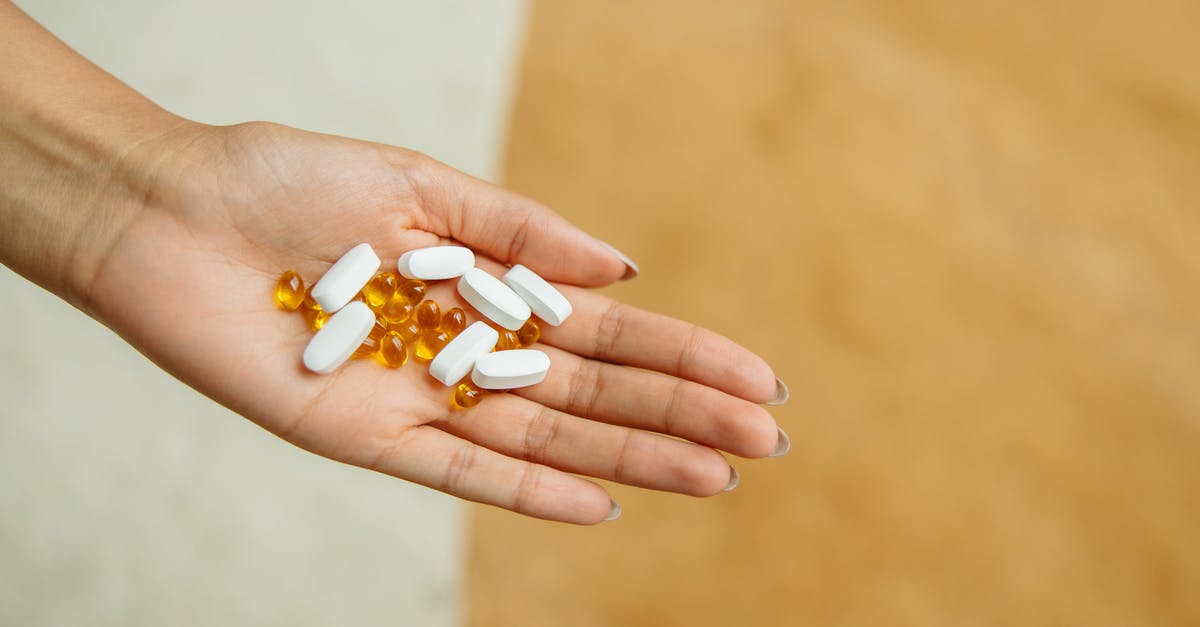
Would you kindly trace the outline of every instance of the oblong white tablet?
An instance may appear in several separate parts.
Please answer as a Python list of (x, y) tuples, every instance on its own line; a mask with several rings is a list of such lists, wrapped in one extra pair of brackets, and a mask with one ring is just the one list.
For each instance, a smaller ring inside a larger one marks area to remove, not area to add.
[(370, 280), (381, 266), (380, 260), (369, 244), (363, 243), (354, 247), (333, 264), (313, 287), (310, 293), (313, 299), (328, 313), (336, 312), (346, 305)]
[(503, 327), (514, 331), (518, 330), (531, 315), (531, 308), (519, 295), (494, 276), (478, 268), (471, 268), (464, 273), (458, 283), (458, 291), (463, 298), (482, 314)]
[(366, 304), (356, 300), (342, 308), (327, 320), (320, 330), (312, 337), (303, 353), (303, 363), (306, 368), (320, 374), (328, 374), (342, 365), (363, 342), (375, 323), (375, 316)]
[(572, 312), (572, 306), (562, 293), (534, 272), (521, 264), (516, 264), (502, 278), (503, 282), (516, 292), (529, 306), (534, 314), (552, 326), (560, 326)]
[(434, 358), (429, 365), (429, 372), (437, 380), (448, 386), (453, 385), (470, 373), (477, 359), (486, 354), (495, 346), (499, 338), (498, 332), (482, 321), (477, 321), (465, 329), (448, 343)]
[(473, 383), (479, 388), (492, 390), (520, 388), (536, 384), (544, 380), (550, 366), (550, 360), (547, 354), (539, 350), (525, 349), (497, 351), (480, 356), (476, 361), (471, 375)]
[(412, 250), (402, 254), (397, 263), (399, 273), (408, 279), (435, 280), (449, 279), (460, 276), (468, 269), (475, 265), (474, 253), (468, 248), (456, 246), (437, 246)]

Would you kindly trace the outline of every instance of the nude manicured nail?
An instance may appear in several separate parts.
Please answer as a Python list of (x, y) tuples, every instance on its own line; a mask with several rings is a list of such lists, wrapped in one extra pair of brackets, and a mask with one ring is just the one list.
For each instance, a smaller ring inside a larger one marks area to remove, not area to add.
[(626, 255), (611, 245), (601, 240), (596, 240), (603, 246), (615, 255), (621, 261), (626, 265), (626, 271), (620, 280), (629, 280), (638, 276), (640, 272), (639, 266)]
[(777, 377), (776, 380), (776, 393), (774, 398), (764, 404), (770, 406), (777, 406), (786, 403), (789, 397), (789, 390), (785, 383)]
[(730, 477), (727, 486), (723, 490), (723, 492), (729, 492), (737, 488), (740, 482), (740, 476), (737, 470), (731, 466), (730, 469)]
[(621, 514), (622, 510), (620, 505), (614, 500), (610, 499), (611, 505), (610, 511), (608, 515), (603, 519), (606, 522), (610, 522), (615, 520), (619, 518)]
[(777, 427), (778, 431), (778, 437), (777, 444), (774, 451), (768, 457), (778, 457), (787, 453), (790, 449), (790, 439), (786, 433), (782, 429)]

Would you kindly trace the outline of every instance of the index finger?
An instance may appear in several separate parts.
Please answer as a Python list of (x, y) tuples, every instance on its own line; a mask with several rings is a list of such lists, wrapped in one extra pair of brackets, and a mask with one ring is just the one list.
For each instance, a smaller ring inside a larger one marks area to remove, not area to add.
[(567, 286), (558, 286), (573, 306), (575, 312), (559, 327), (543, 326), (542, 341), (579, 355), (613, 363), (649, 369), (697, 382), (755, 403), (779, 402), (786, 396), (786, 389), (763, 359), (729, 339), (697, 325), (632, 307), (588, 290)]
[(529, 198), (458, 171), (444, 164), (436, 163), (430, 167), (409, 174), (409, 179), (419, 191), (425, 211), (424, 229), (441, 236), (452, 238), (505, 264), (524, 264), (548, 279), (583, 286), (596, 287), (636, 276), (636, 266), (612, 246), (586, 233), (549, 208)]

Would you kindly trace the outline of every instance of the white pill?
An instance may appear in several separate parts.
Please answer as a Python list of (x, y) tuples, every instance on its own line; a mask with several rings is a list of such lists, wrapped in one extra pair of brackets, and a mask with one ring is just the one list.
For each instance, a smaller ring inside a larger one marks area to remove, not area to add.
[(485, 323), (478, 321), (469, 326), (447, 344), (434, 358), (429, 365), (429, 372), (437, 380), (448, 386), (453, 385), (466, 376), (474, 366), (476, 359), (492, 350), (499, 338), (498, 332)]
[(531, 315), (530, 307), (520, 296), (497, 278), (478, 268), (471, 268), (464, 273), (458, 284), (458, 291), (463, 298), (482, 314), (503, 327), (514, 331), (518, 330)]
[(333, 264), (311, 289), (311, 297), (328, 313), (336, 312), (346, 305), (370, 280), (381, 266), (380, 260), (369, 244), (363, 243), (354, 247)]
[(560, 326), (572, 312), (572, 306), (562, 293), (534, 272), (523, 265), (516, 264), (502, 277), (503, 281), (521, 297), (529, 306), (534, 314), (552, 326)]
[(412, 250), (405, 253), (398, 260), (398, 270), (404, 277), (412, 279), (433, 280), (450, 279), (461, 275), (475, 264), (474, 253), (468, 248), (456, 246), (437, 246)]
[(550, 360), (547, 354), (541, 351), (529, 349), (499, 351), (482, 355), (476, 360), (471, 379), (478, 388), (491, 390), (519, 388), (536, 384), (544, 380), (550, 366)]
[(356, 301), (347, 305), (330, 317), (311, 339), (303, 353), (303, 363), (307, 369), (320, 374), (328, 374), (342, 365), (363, 342), (375, 323), (375, 316), (366, 304)]

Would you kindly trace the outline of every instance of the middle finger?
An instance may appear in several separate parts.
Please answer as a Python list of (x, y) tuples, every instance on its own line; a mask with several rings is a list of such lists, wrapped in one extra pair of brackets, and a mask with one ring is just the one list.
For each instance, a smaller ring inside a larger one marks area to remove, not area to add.
[(542, 383), (513, 391), (520, 395), (563, 412), (616, 425), (660, 432), (750, 458), (765, 457), (773, 452), (777, 444), (778, 428), (772, 416), (760, 406), (699, 383), (655, 372), (588, 359), (551, 346), (539, 344), (533, 347), (549, 354), (553, 366)]

